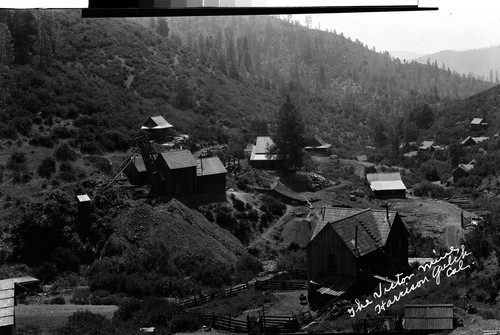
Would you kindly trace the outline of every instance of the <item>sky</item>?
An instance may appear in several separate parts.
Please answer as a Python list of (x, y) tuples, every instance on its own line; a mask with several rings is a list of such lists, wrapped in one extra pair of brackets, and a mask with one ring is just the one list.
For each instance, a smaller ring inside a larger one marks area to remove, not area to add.
[[(342, 33), (353, 40), (357, 39), (370, 47), (375, 47), (377, 51), (408, 51), (423, 55), (445, 50), (454, 50), (458, 51), (500, 45), (500, 1), (494, 0), (342, 0), (267, 0), (268, 6), (306, 6), (388, 4), (393, 5), (397, 4), (412, 5), (418, 4), (422, 7), (439, 7), (439, 11), (417, 12), (370, 13), (346, 14), (330, 14), (312, 15), (312, 26), (316, 28), (334, 30), (338, 33)], [(18, 7), (82, 8), (88, 5), (88, 0), (0, 0), (1, 6), (6, 7)], [(297, 15), (293, 19), (305, 23), (305, 15)]]

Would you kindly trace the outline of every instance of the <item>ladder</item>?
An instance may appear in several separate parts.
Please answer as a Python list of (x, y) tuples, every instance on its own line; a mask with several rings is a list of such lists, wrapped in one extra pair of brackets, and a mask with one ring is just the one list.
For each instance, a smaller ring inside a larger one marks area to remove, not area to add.
[(368, 228), (360, 219), (357, 219), (358, 222), (361, 226), (367, 233), (372, 239), (374, 242), (377, 248), (377, 249), (381, 249), (381, 247), (379, 243), (377, 238), (375, 236)]
[(132, 151), (131, 153), (122, 164), (118, 167), (110, 178), (106, 181), (105, 186), (108, 187), (114, 182), (123, 171), (138, 154), (140, 153), (139, 148), (135, 147)]

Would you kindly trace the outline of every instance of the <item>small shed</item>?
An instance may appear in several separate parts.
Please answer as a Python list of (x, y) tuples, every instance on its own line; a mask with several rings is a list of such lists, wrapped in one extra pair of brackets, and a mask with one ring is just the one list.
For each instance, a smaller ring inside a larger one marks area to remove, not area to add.
[(430, 304), (428, 305), (405, 305), (405, 330), (434, 330), (438, 331), (445, 330), (450, 330), (454, 329), (454, 304)]
[(454, 183), (458, 182), (459, 179), (466, 177), (470, 175), (470, 171), (474, 168), (474, 166), (471, 161), (471, 163), (467, 164), (459, 164), (457, 168), (454, 169), (452, 173), (453, 175), (453, 181)]
[(131, 184), (136, 185), (143, 185), (148, 184), (149, 180), (149, 176), (144, 161), (141, 156), (135, 156), (134, 158), (130, 159), (130, 161), (127, 165), (123, 172), (128, 178)]
[(356, 159), (360, 162), (367, 162), (368, 160), (367, 156), (365, 155), (360, 155), (356, 156)]
[(395, 198), (406, 198), (406, 187), (402, 181), (401, 176), (399, 172), (393, 172), (389, 173), (374, 173), (365, 175), (369, 184), (372, 192), (375, 197), (380, 199)]
[(472, 131), (480, 131), (484, 130), (488, 127), (488, 123), (484, 122), (484, 119), (482, 118), (473, 118), (473, 119), (470, 124), (471, 130)]
[(170, 151), (162, 153), (158, 156), (155, 162), (156, 169), (159, 173), (160, 181), (159, 189), (161, 194), (170, 197), (191, 195), (196, 193), (197, 171), (196, 173), (197, 167), (196, 159), (189, 150), (181, 150), (177, 151)]
[(226, 177), (227, 171), (220, 159), (216, 156), (212, 157), (204, 157), (196, 159), (197, 167), (197, 176), (198, 194), (217, 193), (224, 193), (226, 186)]
[(424, 151), (433, 151), (434, 149), (433, 150), (434, 141), (423, 141), (421, 147), (420, 145), (419, 150)]
[(262, 136), (256, 138), (256, 144), (253, 148), (250, 158), (250, 163), (253, 167), (257, 168), (273, 170), (274, 169), (279, 169), (282, 165), (282, 160), (279, 154), (273, 151), (274, 142), (272, 141), (271, 137), (266, 136)]
[(15, 334), (15, 316), (16, 296), (19, 292), (19, 290), (25, 288), (26, 286), (38, 283), (38, 279), (28, 276), (24, 277), (20, 277), (0, 280), (0, 334)]
[(471, 146), (476, 145), (480, 143), (489, 139), (489, 137), (481, 136), (477, 137), (473, 137), (469, 136), (468, 137), (464, 139), (461, 143), (462, 146)]
[(173, 126), (166, 121), (162, 116), (152, 116), (146, 121), (140, 129), (147, 132), (150, 138), (155, 140), (166, 139), (171, 133)]

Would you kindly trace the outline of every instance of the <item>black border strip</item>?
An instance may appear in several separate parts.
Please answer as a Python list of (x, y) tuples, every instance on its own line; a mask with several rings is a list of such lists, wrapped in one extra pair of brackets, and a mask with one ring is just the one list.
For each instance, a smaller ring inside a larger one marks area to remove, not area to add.
[(417, 5), (398, 5), (394, 6), (325, 6), (303, 7), (245, 7), (237, 8), (233, 7), (201, 8), (94, 8), (82, 9), (82, 18), (89, 18), (120, 17), (171, 17), (194, 16), (235, 16), (258, 15), (291, 14), (321, 14), (346, 13), (394, 12), (423, 11), (435, 11), (439, 9), (438, 7), (420, 7)]

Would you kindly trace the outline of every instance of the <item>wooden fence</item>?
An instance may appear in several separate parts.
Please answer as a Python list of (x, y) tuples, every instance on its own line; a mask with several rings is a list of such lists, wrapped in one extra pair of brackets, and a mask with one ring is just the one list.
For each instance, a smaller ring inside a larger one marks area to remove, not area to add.
[(258, 281), (258, 279), (255, 283), (255, 289), (258, 290), (301, 290), (307, 289), (307, 282), (303, 281), (289, 280), (277, 280), (269, 279), (271, 280)]
[(400, 331), (403, 329), (401, 321), (398, 317), (383, 317), (379, 318), (373, 318), (363, 319), (353, 322), (352, 324), (354, 332), (359, 333), (372, 333), (377, 332), (396, 331)]
[(257, 317), (253, 317), (248, 315), (245, 321), (232, 318), (231, 316), (226, 317), (213, 314), (191, 314), (195, 317), (197, 317), (200, 323), (205, 326), (220, 330), (230, 331), (235, 333), (264, 334), (293, 333), (298, 331), (303, 325), (312, 321), (312, 316), (309, 310), (298, 315), (292, 316), (270, 316), (266, 315)]
[(179, 306), (189, 308), (201, 305), (215, 299), (224, 298), (235, 296), (240, 292), (244, 291), (249, 289), (249, 283), (238, 285), (237, 286), (231, 287), (221, 292), (208, 295), (202, 295), (185, 300), (179, 302)]

